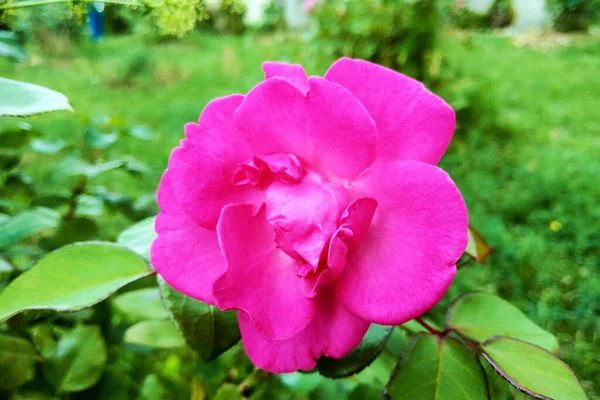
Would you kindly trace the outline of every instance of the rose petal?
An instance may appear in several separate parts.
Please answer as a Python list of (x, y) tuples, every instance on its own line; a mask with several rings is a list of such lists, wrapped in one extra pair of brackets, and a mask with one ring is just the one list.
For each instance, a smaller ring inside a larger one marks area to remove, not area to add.
[(334, 280), (340, 275), (346, 264), (346, 259), (348, 252), (356, 250), (366, 237), (372, 219), (377, 206), (377, 201), (371, 198), (364, 197), (356, 200), (347, 207), (340, 217), (340, 226), (331, 237), (329, 244), (328, 253), (326, 263), (322, 263), (317, 271), (312, 270), (302, 275), (301, 286), (302, 292), (308, 297), (314, 297), (319, 289)]
[(455, 185), (444, 171), (432, 165), (413, 161), (398, 161), (384, 164), (377, 163), (348, 188), (356, 196), (368, 195), (376, 198), (379, 204), (365, 240), (356, 252), (348, 256), (346, 266), (334, 284), (337, 298), (351, 311), (366, 320), (385, 325), (401, 324), (420, 315), (440, 301), (453, 279), (456, 271), (455, 264), (466, 248), (468, 223), (467, 212), (463, 199)]
[(338, 85), (317, 77), (309, 78), (310, 91), (306, 95), (284, 79), (275, 77), (267, 80), (253, 88), (236, 111), (236, 122), (240, 131), (256, 154), (286, 153), (293, 154), (331, 180), (348, 180), (354, 178), (375, 161), (376, 155), (377, 131), (373, 121), (364, 107), (350, 92)]
[(301, 294), (295, 272), (296, 261), (275, 247), (273, 227), (266, 222), (264, 205), (259, 210), (253, 205), (229, 205), (224, 208), (217, 227), (219, 242), (228, 264), (228, 269), (213, 285), (214, 295), (220, 308), (242, 310), (249, 314), (263, 337), (269, 340), (279, 340), (288, 339), (304, 329), (314, 317), (315, 303)]
[(212, 292), (212, 284), (226, 269), (226, 264), (219, 245), (216, 232), (202, 228), (198, 225), (185, 213), (181, 210), (173, 193), (171, 171), (167, 170), (159, 184), (158, 195), (158, 204), (161, 210), (156, 220), (155, 229), (159, 236), (152, 244), (150, 254), (151, 262), (158, 274), (162, 276), (168, 284), (177, 290), (191, 297), (212, 305), (216, 304)]
[(340, 84), (349, 90), (366, 108), (376, 123), (379, 135), (378, 152), (378, 160), (384, 161), (403, 160), (414, 160), (434, 164), (440, 160), (451, 140), (455, 127), (455, 114), (451, 107), (438, 97), (426, 89), (420, 82), (387, 68), (361, 60), (342, 58), (332, 65), (325, 75), (325, 79)]
[(181, 207), (196, 223), (208, 229), (215, 229), (222, 208), (228, 203), (260, 203), (265, 194), (250, 186), (235, 186), (232, 181), (233, 174), (238, 164), (251, 158), (253, 154), (234, 126), (234, 113), (244, 97), (240, 95), (233, 95), (211, 101), (201, 115), (199, 124), (187, 124), (185, 128), (187, 140), (182, 141), (181, 147), (174, 150), (169, 161), (169, 168), (173, 177), (172, 182), (173, 192)]
[(347, 190), (340, 186), (334, 185), (320, 185), (316, 183), (306, 182), (295, 184), (280, 182), (275, 182), (268, 188), (266, 200), (267, 219), (275, 228), (277, 245), (290, 256), (297, 259), (302, 259), (315, 268), (318, 264), (323, 250), (337, 226), (339, 216), (347, 205), (349, 198)]
[(299, 90), (305, 93), (309, 91), (308, 77), (302, 66), (298, 64), (290, 64), (278, 62), (265, 62), (261, 65), (265, 74), (265, 80), (274, 77), (280, 77), (286, 79)]
[(340, 304), (336, 302), (332, 292), (324, 289), (317, 298), (317, 307), (314, 319), (304, 330), (288, 340), (270, 342), (265, 340), (257, 330), (248, 315), (243, 312), (238, 312), (238, 318), (243, 344), (248, 355), (255, 365), (260, 368), (275, 373), (284, 373), (299, 370), (312, 370), (316, 365), (315, 360), (324, 355), (335, 358), (341, 358), (358, 345), (364, 336), (370, 324), (352, 314)]

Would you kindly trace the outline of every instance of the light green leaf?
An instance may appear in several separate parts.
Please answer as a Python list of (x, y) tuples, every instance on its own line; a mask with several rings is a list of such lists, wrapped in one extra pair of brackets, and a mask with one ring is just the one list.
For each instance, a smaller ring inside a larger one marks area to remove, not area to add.
[(60, 221), (60, 214), (52, 209), (41, 207), (37, 207), (21, 213), (12, 217), (6, 222), (0, 225), (0, 249), (7, 248), (22, 240), (26, 239), (40, 232), (57, 227)]
[(155, 374), (148, 374), (144, 379), (140, 388), (140, 393), (139, 400), (168, 400), (173, 398), (173, 396), (161, 381), (159, 377)]
[(66, 333), (59, 339), (53, 352), (45, 361), (43, 370), (48, 382), (54, 386), (57, 393), (65, 393), (82, 391), (96, 384), (102, 375), (107, 357), (106, 345), (98, 327), (81, 325)]
[(196, 352), (202, 361), (208, 362), (216, 358), (238, 342), (240, 337), (236, 313), (231, 311), (224, 312), (215, 307), (193, 299), (171, 288), (160, 276), (158, 281), (164, 303), (176, 325), (182, 333), (186, 341)]
[(568, 365), (549, 352), (541, 348), (519, 340), (502, 337), (497, 337), (486, 341), (481, 347), (482, 353), (487, 360), (500, 375), (519, 390), (531, 396), (543, 399), (572, 400), (584, 400), (588, 398), (578, 379)]
[(31, 141), (30, 145), (33, 150), (38, 153), (45, 154), (53, 155), (57, 154), (67, 146), (67, 144), (64, 140), (60, 139), (54, 139), (43, 138), (39, 139), (35, 139)]
[(121, 244), (124, 246), (148, 259), (149, 259), (149, 252), (152, 242), (156, 239), (157, 235), (154, 230), (154, 228), (156, 217), (152, 216), (140, 221), (120, 233), (117, 239), (117, 243)]
[(466, 400), (483, 400), (490, 399), (485, 374), (474, 353), (455, 339), (447, 337), (440, 338), (433, 335), (421, 333), (415, 336), (399, 363), (386, 388), (386, 392), (391, 400), (453, 400), (457, 399)]
[(469, 224), (468, 235), (468, 244), (465, 253), (472, 258), (477, 261), (483, 264), (486, 260), (489, 255), (493, 252), (493, 248), (488, 245), (480, 234)]
[(164, 308), (158, 288), (154, 287), (126, 292), (111, 299), (114, 307), (122, 313), (138, 321), (152, 319), (161, 319), (168, 318), (169, 314)]
[(93, 149), (103, 149), (108, 147), (113, 144), (117, 141), (118, 137), (117, 133), (109, 133), (105, 134), (100, 132), (94, 128), (87, 128), (84, 132), (84, 141), (85, 145)]
[(230, 383), (225, 383), (220, 387), (215, 395), (214, 400), (242, 400), (243, 398), (239, 392), (236, 386)]
[(132, 326), (125, 331), (124, 342), (126, 343), (161, 349), (170, 349), (184, 347), (186, 343), (181, 334), (171, 320), (150, 320), (140, 322)]
[(76, 311), (93, 305), (103, 300), (125, 285), (152, 273), (143, 259), (138, 255), (126, 249), (110, 243), (91, 242), (76, 244), (64, 247), (43, 257), (39, 262), (12, 282), (0, 295), (0, 322), (24, 310), (41, 310)]
[(27, 57), (22, 47), (19, 43), (17, 36), (12, 32), (0, 30), (0, 56), (7, 57), (15, 60), (22, 63), (27, 61)]
[(0, 116), (25, 116), (60, 110), (73, 111), (66, 96), (60, 93), (47, 88), (29, 83), (0, 78)]
[(327, 357), (321, 357), (317, 362), (317, 367), (320, 374), (327, 377), (334, 378), (343, 378), (357, 373), (373, 362), (382, 351), (394, 327), (372, 324), (359, 345), (347, 355), (338, 360)]
[(35, 372), (35, 364), (40, 358), (31, 343), (22, 338), (4, 334), (0, 334), (0, 389), (7, 390), (12, 390), (20, 386), (33, 379)]
[(491, 294), (481, 292), (467, 293), (455, 300), (448, 310), (446, 317), (446, 327), (454, 330), (462, 335), (475, 341), (482, 342), (494, 336), (504, 336), (518, 339), (535, 344), (552, 352), (557, 352), (559, 347), (557, 339), (551, 334), (535, 324), (517, 308), (503, 299)]

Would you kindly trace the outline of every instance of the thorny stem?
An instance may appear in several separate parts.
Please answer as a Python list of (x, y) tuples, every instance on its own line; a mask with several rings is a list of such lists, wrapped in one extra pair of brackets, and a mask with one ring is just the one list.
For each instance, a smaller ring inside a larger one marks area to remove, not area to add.
[[(13, 2), (5, 4), (0, 5), (0, 10), (10, 9), (14, 9), (30, 7), (52, 4), (61, 3), (65, 3), (69, 0), (29, 0), (27, 1)], [(94, 1), (94, 2), (98, 1), (104, 3), (105, 3), (134, 6), (139, 6), (143, 5), (143, 2), (138, 0), (73, 0), (73, 2), (88, 3)]]
[(421, 325), (430, 333), (434, 335), (440, 336), (444, 336), (447, 332), (443, 331), (440, 331), (436, 329), (422, 319), (423, 318), (417, 317), (419, 318), (415, 318), (415, 321), (419, 323)]

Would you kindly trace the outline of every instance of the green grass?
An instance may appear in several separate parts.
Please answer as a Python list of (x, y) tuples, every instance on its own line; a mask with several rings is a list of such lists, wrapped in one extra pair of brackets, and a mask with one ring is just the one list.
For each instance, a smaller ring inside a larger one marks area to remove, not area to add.
[[(599, 396), (600, 312), (600, 203), (600, 57), (600, 40), (593, 37), (576, 41), (568, 46), (542, 49), (534, 47), (515, 47), (510, 38), (483, 34), (452, 39), (445, 44), (449, 74), (460, 77), (472, 90), (469, 101), (484, 114), (476, 123), (463, 124), (441, 165), (450, 172), (467, 200), (471, 221), (497, 250), (486, 266), (472, 265), (461, 271), (450, 296), (469, 288), (482, 288), (494, 291), (521, 307), (530, 317), (559, 337), (562, 355), (582, 379), (591, 396)], [(210, 99), (233, 93), (244, 93), (262, 78), (261, 62), (268, 59), (303, 63), (311, 74), (323, 74), (329, 61), (298, 42), (284, 42), (270, 38), (193, 36), (178, 41), (149, 44), (135, 37), (109, 38), (98, 45), (84, 44), (70, 59), (51, 57), (33, 50), (35, 64), (23, 67), (0, 59), (0, 76), (41, 84), (68, 94), (77, 114), (59, 113), (26, 119), (51, 137), (58, 137), (77, 143), (81, 138), (80, 118), (104, 114), (123, 117), (131, 124), (146, 124), (158, 134), (154, 141), (122, 140), (113, 151), (132, 155), (150, 165), (152, 172), (143, 179), (125, 177), (105, 182), (111, 189), (137, 195), (154, 191), (171, 151), (182, 137), (185, 122), (194, 121)], [(27, 168), (32, 175), (41, 177), (47, 169), (29, 158)], [(441, 93), (449, 92), (451, 102), (459, 102), (462, 94), (442, 86)], [(123, 76), (137, 68), (142, 71), (127, 82), (120, 82)]]

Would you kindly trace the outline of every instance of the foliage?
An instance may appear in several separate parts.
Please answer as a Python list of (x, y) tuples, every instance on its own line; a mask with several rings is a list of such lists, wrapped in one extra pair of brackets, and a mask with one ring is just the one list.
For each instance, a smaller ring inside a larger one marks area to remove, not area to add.
[(484, 13), (480, 13), (470, 10), (466, 5), (465, 1), (457, 0), (450, 9), (452, 23), (461, 28), (466, 29), (504, 28), (511, 25), (516, 16), (516, 13), (511, 0), (494, 0), (489, 9)]
[(238, 34), (242, 33), (245, 29), (243, 21), (244, 14), (246, 10), (246, 3), (242, 0), (221, 0), (216, 2), (214, 5), (208, 4), (206, 10), (208, 17), (201, 26), (201, 28), (212, 30), (218, 33), (225, 33)]
[(319, 2), (311, 14), (316, 22), (316, 29), (314, 40), (319, 51), (324, 51), (335, 57), (346, 56), (364, 59), (395, 69), (427, 83), (435, 83), (440, 74), (441, 54), (437, 48), (441, 21), (437, 1), (433, 0), (382, 0), (378, 1), (364, 0), (351, 1), (339, 0)]
[(549, 0), (550, 7), (554, 17), (554, 27), (559, 31), (567, 32), (576, 31), (586, 31), (596, 19), (600, 12), (600, 1), (596, 0)]
[(265, 14), (265, 20), (261, 26), (261, 30), (265, 32), (273, 32), (280, 31), (284, 29), (286, 24), (284, 14), (284, 10), (282, 5), (276, 1), (271, 0), (268, 5), (264, 12)]
[(68, 55), (72, 53), (73, 46), (77, 44), (85, 30), (84, 24), (85, 18), (85, 6), (70, 6), (66, 4), (51, 4), (46, 6), (29, 9), (19, 9), (9, 20), (12, 30), (19, 33), (28, 40), (33, 40), (45, 51), (63, 55)]

